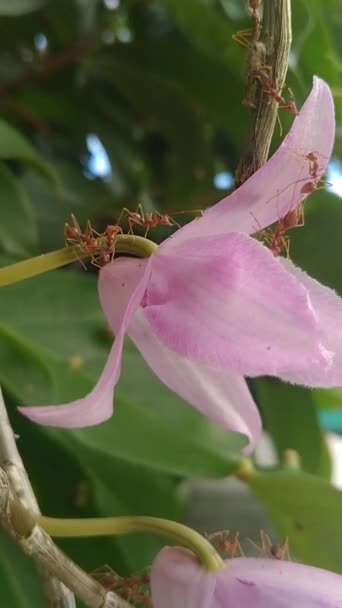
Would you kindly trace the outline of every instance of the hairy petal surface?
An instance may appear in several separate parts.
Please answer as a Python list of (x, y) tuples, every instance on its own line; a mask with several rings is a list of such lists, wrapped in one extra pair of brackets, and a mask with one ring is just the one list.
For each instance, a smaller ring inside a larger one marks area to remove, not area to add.
[[(319, 180), (326, 171), (333, 147), (335, 132), (335, 118), (333, 101), (329, 86), (323, 81), (315, 76), (312, 90), (284, 140), (277, 150), (267, 163), (250, 177), (245, 183), (232, 193), (204, 212), (203, 216), (188, 224), (161, 246), (170, 249), (186, 239), (238, 231), (250, 234), (257, 232), (284, 217), (289, 210), (293, 210), (308, 196), (300, 192), (304, 185), (310, 182)], [(310, 163), (306, 156), (312, 152), (316, 155), (318, 164), (317, 179), (310, 175)]]
[(290, 260), (280, 259), (283, 266), (297, 278), (308, 291), (318, 322), (318, 326), (322, 341), (325, 346), (333, 355), (332, 365), (328, 368), (324, 368), (317, 366), (307, 370), (308, 372), (307, 378), (298, 379), (297, 381), (315, 387), (331, 387), (342, 386), (342, 299), (331, 289), (323, 285), (308, 275), (302, 270), (294, 265)]
[(154, 608), (226, 608), (230, 607), (249, 608), (336, 608), (342, 608), (342, 580), (340, 575), (317, 568), (295, 563), (272, 559), (238, 558), (226, 561), (226, 568), (217, 572), (207, 573), (188, 550), (177, 548), (164, 548), (157, 557), (152, 567), (151, 576), (151, 588)]
[(326, 367), (331, 364), (330, 354), (322, 347), (317, 327), (317, 321), (306, 289), (279, 262), (266, 247), (245, 234), (231, 233), (204, 239), (194, 239), (182, 243), (168, 256), (166, 248), (154, 255), (151, 278), (144, 301), (144, 314), (161, 342), (171, 350), (192, 360), (214, 368), (229, 369), (246, 376), (269, 375), (279, 376), (290, 381), (308, 367), (315, 365)]
[[(127, 332), (153, 371), (169, 388), (201, 412), (219, 425), (248, 436), (249, 444), (246, 453), (252, 451), (261, 432), (261, 423), (260, 416), (245, 381), (242, 376), (230, 371), (214, 369), (193, 361), (168, 349), (157, 337), (144, 314), (144, 310), (140, 307), (134, 317)], [(100, 299), (105, 314), (112, 328), (116, 332), (121, 315), (132, 290), (139, 279), (140, 269), (138, 260), (121, 258), (113, 264), (106, 266), (101, 272), (99, 284)]]
[[(142, 265), (144, 271), (140, 275), (140, 280), (135, 284), (135, 288), (131, 293), (119, 320), (116, 337), (103, 371), (98, 382), (92, 391), (85, 397), (67, 404), (38, 407), (30, 407), (18, 408), (22, 414), (37, 423), (49, 426), (72, 428), (79, 428), (96, 425), (110, 418), (113, 412), (113, 404), (114, 388), (118, 381), (121, 371), (121, 364), (124, 336), (127, 328), (144, 295), (150, 275), (150, 264), (147, 262)], [(115, 303), (113, 298), (113, 307)]]

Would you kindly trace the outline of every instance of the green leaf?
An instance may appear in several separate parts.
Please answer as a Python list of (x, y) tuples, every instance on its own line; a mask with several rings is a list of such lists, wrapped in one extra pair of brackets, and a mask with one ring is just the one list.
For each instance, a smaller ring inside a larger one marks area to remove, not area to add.
[(211, 138), (204, 131), (203, 118), (198, 104), (194, 98), (177, 83), (165, 79), (163, 75), (142, 70), (137, 62), (133, 63), (117, 59), (113, 56), (109, 62), (104, 62), (102, 71), (121, 94), (129, 103), (138, 115), (142, 115), (147, 131), (156, 132), (160, 131), (170, 146), (167, 156), (168, 183), (165, 195), (173, 209), (183, 209), (184, 201), (188, 200), (189, 194), (194, 195), (195, 187), (199, 193), (210, 181), (208, 174), (208, 160)]
[(53, 386), (53, 376), (43, 357), (36, 351), (32, 345), (3, 324), (0, 324), (0, 381), (10, 390), (17, 395), (18, 387), (18, 376), (20, 380), (21, 391), (30, 396), (33, 400), (39, 396), (42, 392), (52, 392)]
[(33, 251), (37, 238), (36, 226), (29, 200), (20, 183), (7, 168), (4, 164), (0, 163), (0, 193), (1, 205), (0, 244), (1, 248), (8, 253), (16, 255), (26, 256)]
[(50, 164), (45, 161), (35, 150), (24, 136), (12, 126), (3, 120), (0, 119), (0, 159), (6, 160), (13, 159), (21, 160), (30, 165), (37, 171), (54, 183), (56, 186), (60, 186), (58, 177)]
[(47, 0), (0, 0), (0, 15), (14, 16), (19, 15), (25, 14), (36, 10), (40, 8), (45, 4), (46, 4)]
[[(70, 213), (75, 214), (81, 226), (85, 226), (86, 220), (91, 217), (92, 223), (96, 228), (96, 220), (97, 216), (111, 218), (113, 214), (113, 193), (107, 189), (107, 185), (98, 180), (93, 182), (85, 178), (81, 171), (79, 161), (72, 164), (60, 161), (53, 164), (64, 187), (64, 191), (59, 188), (51, 188), (51, 184), (45, 180), (41, 180), (39, 175), (31, 171), (26, 173), (22, 179), (23, 186), (29, 194), (35, 220), (38, 225), (41, 250), (46, 251), (56, 249), (64, 246), (64, 223), (70, 220)], [(118, 215), (122, 207), (116, 209)], [(96, 208), (94, 208), (94, 200), (96, 200)]]
[(176, 22), (178, 26), (193, 44), (197, 48), (209, 56), (227, 64), (232, 72), (237, 74), (242, 72), (241, 68), (243, 61), (241, 53), (238, 44), (233, 41), (232, 37), (235, 32), (234, 26), (222, 11), (215, 10), (199, 0), (188, 0), (185, 2), (182, 0), (161, 0), (161, 3), (165, 6)]
[(342, 221), (342, 210), (341, 199), (327, 191), (321, 190), (311, 195), (305, 206), (305, 226), (291, 232), (291, 257), (296, 264), (302, 268), (309, 274), (324, 284), (330, 286), (342, 296), (342, 277), (339, 252), (341, 251), (341, 233), (340, 228)]
[[(298, 80), (302, 85), (304, 76), (308, 85), (311, 81), (313, 72), (318, 74), (328, 82), (331, 87), (338, 87), (340, 79), (336, 64), (337, 52), (336, 46), (332, 32), (332, 4), (331, 0), (323, 3), (321, 0), (303, 0), (293, 3), (293, 45), (291, 51), (293, 58), (291, 62), (291, 70), (299, 76)], [(341, 103), (337, 96), (336, 101), (336, 108), (340, 117)], [(331, 22), (329, 27), (329, 19)]]
[[(64, 433), (58, 436), (62, 444), (66, 445), (75, 458), (77, 458), (91, 480), (94, 494), (94, 501), (100, 513), (105, 516), (122, 515), (137, 515), (142, 514), (161, 517), (168, 519), (178, 520), (182, 518), (186, 495), (180, 489), (180, 479), (172, 476), (165, 475), (142, 466), (130, 464), (103, 452), (96, 447), (75, 442), (72, 435)], [(120, 554), (129, 566), (131, 572), (138, 571), (150, 564), (157, 553), (165, 543), (165, 539), (151, 535), (136, 534), (123, 537), (113, 537), (113, 543), (120, 549)], [(53, 436), (55, 431), (49, 431)]]
[(227, 69), (225, 65), (200, 51), (188, 47), (178, 46), (171, 47), (169, 43), (163, 41), (153, 42), (144, 41), (143, 43), (138, 41), (118, 48), (116, 53), (122, 62), (138, 66), (142, 72), (155, 74), (176, 87), (185, 91), (195, 107), (199, 109), (207, 121), (211, 120), (218, 128), (223, 128), (238, 148), (244, 136), (244, 132), (248, 125), (247, 119), (241, 125), (241, 101), (243, 94), (241, 79), (231, 74), (227, 78)]
[[(163, 409), (158, 407), (158, 401), (153, 408), (144, 407), (142, 401), (134, 403), (125, 401), (116, 396), (116, 412), (111, 420), (97, 427), (72, 432), (75, 441), (84, 447), (96, 449), (99, 453), (115, 456), (130, 463), (141, 464), (155, 470), (170, 474), (188, 477), (225, 477), (235, 468), (245, 442), (241, 436), (231, 433), (224, 433), (195, 412), (189, 409), (175, 398), (173, 400), (173, 425), (163, 415)], [(152, 402), (154, 391), (149, 390), (149, 395)], [(159, 401), (164, 401), (161, 387)]]
[[(70, 358), (77, 356), (83, 357), (80, 364), (82, 370), (89, 371), (93, 369), (93, 358), (99, 358), (98, 369), (105, 361), (106, 349), (101, 336), (105, 331), (104, 319), (99, 306), (97, 292), (97, 284), (95, 275), (87, 275), (80, 266), (81, 273), (71, 273), (67, 271), (59, 271), (46, 274), (15, 285), (2, 288), (0, 304), (0, 317), (2, 326), (13, 332), (22, 340), (32, 345), (33, 349), (62, 362), (72, 370), (74, 363)], [(47, 398), (46, 391), (42, 390), (41, 398)], [(25, 301), (25, 309), (22, 308)]]
[(47, 604), (42, 592), (41, 584), (32, 561), (29, 557), (25, 556), (5, 532), (0, 530), (0, 542), (1, 546), (0, 559), (0, 599), (1, 605), (11, 608), (44, 608)]
[(279, 471), (267, 473), (254, 473), (248, 481), (248, 485), (266, 508), (273, 524), (281, 538), (288, 537), (290, 554), (293, 559), (315, 566), (342, 573), (342, 557), (340, 540), (342, 535), (342, 492), (333, 487), (326, 481), (302, 472), (292, 472)]
[[(319, 423), (316, 404), (315, 391), (282, 383), (274, 379), (262, 378), (253, 382), (261, 409), (265, 428), (271, 435), (280, 459), (284, 450), (291, 449), (296, 450), (300, 455), (303, 470), (315, 474), (327, 474), (330, 479), (330, 473), (326, 466), (329, 461), (329, 455)], [(320, 469), (324, 463), (323, 470)]]

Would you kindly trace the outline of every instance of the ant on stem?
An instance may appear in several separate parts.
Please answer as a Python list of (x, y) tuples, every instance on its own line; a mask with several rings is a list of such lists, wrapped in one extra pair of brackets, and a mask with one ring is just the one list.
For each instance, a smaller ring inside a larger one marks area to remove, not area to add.
[(260, 36), (261, 26), (260, 18), (258, 13), (257, 12), (261, 5), (261, 0), (249, 0), (249, 6), (250, 12), (253, 22), (253, 28), (252, 33), (254, 40), (258, 40)]
[(247, 92), (243, 104), (252, 108), (256, 107), (254, 99), (253, 84), (257, 83), (262, 90), (264, 94), (275, 100), (282, 108), (293, 114), (298, 114), (293, 94), (290, 88), (288, 87), (290, 99), (286, 100), (282, 94), (282, 90), (277, 90), (274, 83), (273, 74), (273, 69), (271, 65), (265, 65), (266, 52), (265, 45), (259, 40), (261, 31), (261, 25), (260, 18), (257, 11), (261, 4), (261, 0), (249, 0), (249, 8), (253, 23), (252, 29), (248, 29), (242, 30), (233, 35), (234, 40), (249, 50), (248, 65), (248, 75)]
[(134, 212), (133, 212), (126, 208), (123, 208), (118, 220), (119, 225), (124, 215), (125, 217), (126, 215), (129, 228), (129, 234), (134, 234), (133, 228), (135, 225), (143, 227), (146, 229), (144, 235), (146, 237), (150, 229), (159, 226), (174, 226), (181, 227), (173, 218), (166, 214), (159, 213), (158, 211), (150, 212), (145, 212), (141, 204), (139, 204)]
[(117, 235), (122, 233), (122, 229), (117, 225), (108, 225), (104, 233), (99, 233), (93, 229), (90, 220), (87, 220), (85, 230), (82, 231), (75, 215), (71, 214), (72, 223), (71, 227), (66, 221), (64, 228), (64, 234), (66, 245), (75, 245), (79, 246), (81, 250), (87, 253), (91, 256), (91, 264), (99, 268), (102, 267), (113, 259), (115, 252), (115, 244)]
[[(234, 40), (243, 46), (250, 48), (253, 42), (259, 41), (261, 30), (261, 23), (259, 15), (257, 12), (258, 9), (261, 5), (261, 0), (249, 0), (249, 7), (250, 15), (253, 21), (253, 25), (252, 29), (247, 29), (241, 30), (232, 36)], [(248, 40), (252, 38), (252, 41)]]
[(249, 75), (254, 80), (258, 81), (264, 94), (275, 100), (279, 105), (279, 107), (284, 109), (290, 113), (297, 115), (298, 113), (293, 94), (290, 88), (288, 86), (287, 88), (289, 92), (290, 99), (288, 101), (282, 96), (281, 91), (277, 91), (273, 84), (273, 70), (272, 66), (268, 65), (264, 65), (251, 70)]

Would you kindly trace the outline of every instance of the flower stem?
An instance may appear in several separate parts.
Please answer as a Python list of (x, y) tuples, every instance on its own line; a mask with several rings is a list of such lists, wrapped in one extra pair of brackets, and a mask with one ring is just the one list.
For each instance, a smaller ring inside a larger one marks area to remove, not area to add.
[[(70, 246), (9, 265), (0, 269), (0, 287), (18, 282), (26, 279), (63, 266), (77, 260), (92, 256), (89, 252), (77, 245), (78, 246)], [(152, 241), (138, 236), (124, 235), (117, 236), (115, 247), (116, 253), (129, 254), (138, 257), (149, 257), (158, 246)]]
[(157, 534), (168, 538), (192, 550), (207, 571), (216, 571), (225, 567), (224, 562), (209, 541), (196, 531), (184, 525), (174, 521), (153, 517), (137, 516), (73, 519), (52, 518), (44, 516), (37, 516), (37, 522), (50, 536), (69, 537), (80, 537), (110, 535), (122, 535), (137, 532)]

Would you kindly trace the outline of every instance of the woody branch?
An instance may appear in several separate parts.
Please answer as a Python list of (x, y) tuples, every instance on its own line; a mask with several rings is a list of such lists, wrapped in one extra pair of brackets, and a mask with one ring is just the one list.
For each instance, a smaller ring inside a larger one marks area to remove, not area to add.
[[(271, 84), (275, 91), (281, 92), (284, 86), (288, 67), (289, 56), (292, 40), (291, 17), (291, 0), (264, 0), (264, 6), (262, 26), (262, 40), (256, 44), (250, 43), (249, 48), (249, 71), (255, 60), (265, 64), (261, 67), (268, 69)], [(274, 129), (276, 123), (279, 103), (276, 99), (265, 92), (261, 82), (256, 80), (255, 106), (253, 113), (252, 124), (247, 144), (239, 162), (236, 172), (236, 187), (240, 185), (267, 161)], [(259, 53), (259, 57), (255, 57), (255, 53)]]

